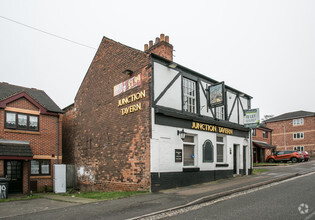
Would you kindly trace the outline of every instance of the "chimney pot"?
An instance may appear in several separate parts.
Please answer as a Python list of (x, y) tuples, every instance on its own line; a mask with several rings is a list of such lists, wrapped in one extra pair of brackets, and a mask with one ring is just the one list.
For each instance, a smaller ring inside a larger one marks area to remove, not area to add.
[(168, 44), (169, 42), (169, 36), (165, 36), (165, 40)]
[(165, 34), (160, 34), (160, 40), (163, 41), (165, 40), (164, 35)]
[[(156, 37), (154, 45), (153, 44), (153, 40), (150, 40), (149, 43), (148, 47), (147, 52), (160, 56), (170, 61), (173, 61), (173, 47), (170, 43), (169, 45), (169, 36), (165, 36), (164, 34), (160, 34), (160, 38), (158, 37)], [(145, 44), (145, 51), (146, 49), (147, 48)], [(162, 42), (164, 41), (165, 43)]]
[(148, 44), (145, 44), (144, 47), (144, 51), (147, 51), (148, 49)]

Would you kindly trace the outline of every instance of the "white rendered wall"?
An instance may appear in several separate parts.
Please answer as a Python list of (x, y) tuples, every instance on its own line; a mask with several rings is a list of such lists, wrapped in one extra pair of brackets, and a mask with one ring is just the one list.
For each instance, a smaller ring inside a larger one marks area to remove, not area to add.
[[(228, 167), (216, 167), (216, 164), (218, 164), (216, 156), (216, 133), (207, 132), (190, 129), (185, 129), (185, 132), (189, 135), (195, 135), (195, 167), (199, 167), (201, 171), (222, 170), (233, 170), (233, 158), (234, 144), (239, 145), (238, 165), (238, 169), (243, 169), (243, 146), (247, 139), (241, 137), (237, 137), (229, 135), (225, 135), (224, 141), (225, 147), (224, 158), (224, 162), (220, 164), (228, 164)], [(151, 172), (182, 172), (183, 167), (187, 167), (183, 165), (183, 160), (181, 163), (175, 162), (175, 149), (183, 149), (183, 142), (177, 134), (177, 130), (183, 130), (180, 128), (153, 124), (152, 127), (151, 152)], [(203, 144), (207, 139), (211, 140), (214, 147), (213, 154), (214, 152), (214, 162), (203, 162)], [(246, 168), (249, 169), (250, 162), (249, 151), (249, 145), (247, 148), (247, 153)]]
[[(204, 116), (213, 117), (212, 113), (211, 112), (209, 108), (208, 110), (208, 101), (204, 94), (203, 90), (202, 92), (202, 88), (199, 84), (200, 98), (200, 114)], [(205, 83), (206, 82), (201, 82), (202, 85), (204, 89), (208, 88), (209, 84)]]
[[(175, 70), (167, 67), (158, 63), (154, 62), (154, 80), (153, 78), (154, 84), (154, 100), (156, 100), (159, 96), (169, 84), (175, 78), (178, 73), (179, 72)], [(182, 109), (181, 100), (181, 77), (178, 77), (178, 78), (174, 83), (166, 92), (163, 96), (156, 104), (159, 105), (180, 110)]]

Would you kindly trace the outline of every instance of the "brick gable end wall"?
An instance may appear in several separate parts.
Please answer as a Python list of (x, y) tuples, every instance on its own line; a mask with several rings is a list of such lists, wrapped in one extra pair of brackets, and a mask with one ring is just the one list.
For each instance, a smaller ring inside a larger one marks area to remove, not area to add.
[[(106, 38), (103, 38), (102, 42), (83, 81), (75, 99), (74, 107), (66, 113), (65, 119), (68, 120), (64, 125), (64, 131), (73, 132), (73, 135), (66, 134), (69, 139), (68, 143), (64, 142), (64, 155), (67, 155), (68, 160), (76, 164), (78, 171), (78, 182), (81, 190), (102, 190), (106, 191), (117, 190), (146, 190), (150, 189), (150, 149), (151, 127), (151, 72), (149, 55)], [(112, 95), (114, 86), (129, 79), (141, 73), (142, 85), (116, 96)], [(145, 97), (132, 103), (118, 107), (119, 100), (145, 90)], [(122, 108), (126, 108), (141, 103), (141, 110), (124, 115), (122, 115)], [(134, 72), (131, 76), (125, 73), (126, 69)], [(67, 128), (68, 125), (74, 128)]]

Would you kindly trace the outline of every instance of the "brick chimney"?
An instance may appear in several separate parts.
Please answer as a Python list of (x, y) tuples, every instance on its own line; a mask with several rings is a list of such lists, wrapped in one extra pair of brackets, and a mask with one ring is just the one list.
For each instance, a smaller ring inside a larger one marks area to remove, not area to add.
[(156, 37), (155, 42), (153, 45), (153, 40), (149, 41), (149, 44), (145, 44), (144, 47), (144, 51), (146, 52), (153, 53), (155, 54), (171, 61), (173, 61), (173, 47), (169, 42), (169, 36), (164, 36), (164, 34), (160, 34), (160, 38)]

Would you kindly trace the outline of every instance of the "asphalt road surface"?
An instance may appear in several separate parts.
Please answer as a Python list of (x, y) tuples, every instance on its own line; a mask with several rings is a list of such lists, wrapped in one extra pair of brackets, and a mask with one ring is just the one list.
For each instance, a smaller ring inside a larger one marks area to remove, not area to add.
[(293, 219), (315, 219), (315, 174), (313, 173), (307, 175), (298, 177), (282, 183), (252, 192), (244, 193), (233, 198), (226, 198), (225, 200), (211, 203), (198, 205), (177, 211), (164, 216), (168, 219), (181, 219), (179, 220), (188, 219), (195, 220), (218, 219), (222, 220), (229, 219), (256, 219), (254, 220), (263, 219), (284, 219), (288, 220)]

